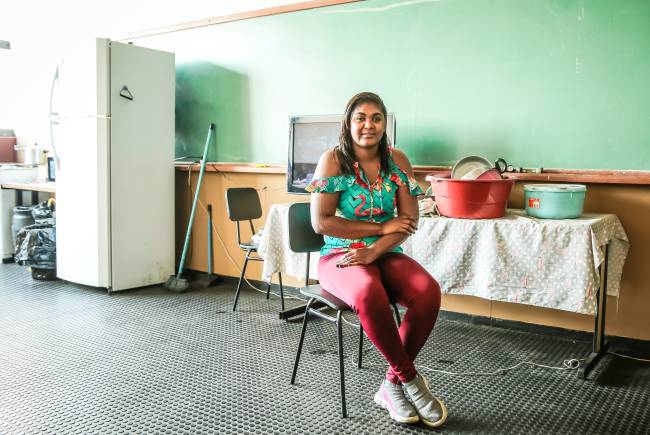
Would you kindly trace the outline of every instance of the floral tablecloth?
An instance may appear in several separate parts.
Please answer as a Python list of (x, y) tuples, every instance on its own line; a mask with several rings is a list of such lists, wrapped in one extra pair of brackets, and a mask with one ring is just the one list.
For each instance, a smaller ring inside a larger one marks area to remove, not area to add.
[(588, 314), (596, 314), (596, 293), (599, 283), (599, 267), (604, 259), (604, 245), (608, 244), (607, 295), (618, 296), (623, 267), (629, 247), (627, 236), (617, 216), (610, 214), (584, 214), (581, 218), (560, 220), (537, 219), (527, 216), (524, 210), (509, 210), (504, 218), (475, 220), (440, 217), (421, 217), (418, 231), (403, 244), (404, 252), (420, 262), (439, 282), (444, 293), (470, 295), (492, 300), (526, 304)]
[[(280, 272), (284, 275), (292, 276), (304, 281), (305, 277), (306, 261), (307, 254), (303, 253), (294, 253), (289, 246), (288, 212), (290, 204), (274, 204), (270, 208), (262, 234), (258, 251), (259, 255), (264, 258), (262, 274), (262, 279), (269, 283), (274, 273)], [(317, 279), (317, 268), (319, 256), (318, 251), (310, 254), (310, 279)]]

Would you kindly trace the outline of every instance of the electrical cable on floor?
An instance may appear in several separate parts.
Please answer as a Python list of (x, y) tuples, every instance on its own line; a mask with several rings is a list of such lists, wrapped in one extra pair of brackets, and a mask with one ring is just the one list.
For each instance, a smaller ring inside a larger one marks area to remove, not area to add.
[[(212, 222), (212, 229), (215, 233), (227, 257), (232, 263), (241, 275), (242, 269), (237, 263), (231, 255), (226, 247), (225, 243), (215, 225), (214, 219)], [(190, 191), (190, 197), (194, 195), (193, 189), (191, 185), (191, 166), (196, 163), (188, 165), (188, 184)], [(258, 292), (266, 294), (267, 292), (266, 290), (260, 289), (254, 285), (244, 276), (244, 281), (253, 289)], [(288, 295), (284, 295), (284, 299), (299, 300), (305, 303), (305, 299)], [(199, 197), (198, 202), (202, 209), (207, 213), (207, 207), (203, 203)], [(279, 294), (273, 291), (269, 291), (269, 294), (272, 294), (277, 297), (281, 297)]]
[(608, 351), (605, 353), (625, 358), (643, 362), (650, 362), (650, 359), (645, 359), (631, 356), (614, 352)]
[(504, 374), (521, 366), (537, 367), (555, 370), (575, 370), (579, 368), (580, 364), (585, 359), (577, 359), (574, 358), (570, 359), (563, 360), (562, 366), (550, 366), (532, 362), (533, 361), (526, 361), (520, 362), (513, 366), (505, 368), (498, 369), (492, 372), (453, 372), (444, 370), (434, 369), (421, 365), (415, 366), (419, 369), (423, 369), (427, 371), (459, 376), (491, 376)]
[[(575, 370), (579, 368), (581, 362), (585, 360), (584, 358), (579, 359), (571, 358), (563, 361), (562, 366), (550, 366), (529, 361), (520, 362), (513, 366), (499, 369), (492, 372), (454, 372), (426, 367), (421, 365), (416, 365), (418, 371), (422, 370), (430, 372), (434, 372), (458, 376), (492, 376), (506, 373), (522, 366), (537, 367), (561, 371), (568, 370)], [(343, 322), (357, 329), (360, 327), (358, 323), (351, 322), (342, 315)], [(353, 356), (352, 361), (356, 367), (358, 359)], [(372, 365), (370, 367), (384, 368), (384, 366)]]
[[(227, 257), (233, 264), (239, 273), (241, 274), (242, 270), (234, 259), (229, 252), (222, 238), (217, 229), (213, 220), (212, 224), (212, 228), (215, 233), (225, 252)], [(254, 285), (244, 276), (244, 281), (254, 290), (266, 294), (267, 292), (266, 290), (260, 289)], [(284, 295), (284, 299), (290, 299), (304, 301), (304, 299), (296, 297), (289, 295)], [(199, 198), (199, 204), (207, 213), (207, 209)], [(273, 291), (269, 291), (269, 294), (272, 294), (277, 297), (281, 297), (279, 294)]]
[[(526, 365), (539, 367), (558, 370), (573, 370), (579, 368), (580, 362), (584, 361), (584, 358), (579, 359), (573, 358), (564, 360), (561, 367), (555, 366), (549, 366), (543, 365), (529, 361), (521, 362), (514, 366), (503, 369), (499, 369), (493, 372), (488, 373), (474, 372), (464, 372), (458, 373), (435, 369), (427, 368), (429, 367), (420, 366), (426, 370), (438, 372), (453, 375), (494, 375), (512, 370), (522, 365)], [(643, 362), (650, 362), (650, 359), (645, 359), (609, 351), (606, 352), (608, 354)], [(355, 328), (359, 329), (359, 324), (350, 321), (343, 316), (342, 315), (343, 322)]]

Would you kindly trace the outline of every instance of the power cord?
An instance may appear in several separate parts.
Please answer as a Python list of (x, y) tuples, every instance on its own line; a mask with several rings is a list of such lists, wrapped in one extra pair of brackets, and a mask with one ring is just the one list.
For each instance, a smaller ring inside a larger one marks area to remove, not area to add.
[[(212, 224), (212, 229), (216, 235), (227, 257), (232, 263), (241, 275), (242, 269), (232, 256), (226, 246), (224, 241), (216, 227), (213, 219)], [(197, 163), (196, 162), (188, 165), (188, 185), (190, 192), (190, 198), (195, 194), (191, 184), (191, 166)], [(259, 288), (254, 285), (244, 276), (244, 280), (253, 290), (266, 294), (267, 291)], [(284, 299), (299, 300), (304, 302), (304, 299), (288, 295), (284, 295)], [(203, 203), (199, 197), (198, 202), (202, 209), (207, 213), (207, 207)], [(268, 292), (276, 297), (280, 297), (280, 295), (272, 290)]]
[[(434, 369), (422, 366), (426, 370), (455, 375), (466, 375), (470, 374), (477, 375), (491, 375), (506, 372), (514, 369), (522, 365), (527, 365), (559, 370), (570, 370), (577, 369), (580, 363), (586, 359), (584, 358), (578, 359), (574, 358), (563, 360), (563, 365), (560, 367), (543, 365), (529, 361), (521, 362), (514, 366), (503, 369), (499, 369), (494, 372), (487, 373), (477, 372), (467, 372), (457, 373)], [(617, 356), (642, 362), (650, 362), (650, 359), (645, 359), (610, 351), (605, 353)], [(343, 322), (359, 330), (359, 324), (350, 321), (343, 316), (342, 315)]]
[(634, 357), (627, 355), (609, 351), (606, 353), (613, 355), (620, 357), (621, 357), (638, 361), (645, 362), (650, 362), (650, 359), (646, 359), (635, 357)]
[[(579, 368), (581, 362), (585, 360), (584, 358), (578, 359), (572, 358), (563, 360), (562, 366), (550, 366), (529, 361), (523, 361), (509, 367), (501, 368), (491, 372), (474, 372), (470, 371), (466, 372), (455, 372), (437, 369), (433, 369), (426, 366), (416, 365), (417, 371), (423, 371), (441, 373), (456, 376), (493, 376), (507, 373), (522, 366), (537, 367), (562, 371), (571, 370), (575, 370)], [(359, 324), (350, 321), (343, 316), (342, 317), (343, 321), (347, 324), (355, 328), (359, 329)], [(355, 366), (358, 364), (358, 358), (353, 356), (352, 361)], [(384, 369), (384, 366), (374, 365), (368, 366)], [(373, 345), (370, 349), (374, 349)]]
[[(212, 224), (212, 228), (216, 235), (228, 258), (232, 263), (241, 275), (242, 269), (233, 258), (229, 252), (221, 236), (217, 230), (213, 220)], [(253, 289), (258, 292), (266, 294), (268, 291), (258, 288), (254, 285), (244, 276), (244, 281)], [(288, 299), (304, 301), (304, 299), (296, 297), (289, 295), (284, 295), (284, 300)], [(279, 294), (273, 291), (269, 291), (269, 293), (277, 297), (281, 297)], [(207, 214), (207, 209), (199, 198), (199, 203), (206, 212)]]
[(492, 372), (454, 372), (430, 368), (425, 366), (417, 366), (418, 369), (423, 369), (426, 371), (435, 372), (458, 376), (489, 376), (500, 375), (516, 369), (522, 366), (537, 367), (561, 371), (564, 370), (575, 370), (579, 368), (581, 362), (586, 359), (577, 359), (573, 358), (571, 359), (567, 359), (563, 361), (562, 366), (550, 366), (537, 363), (530, 361), (526, 361), (520, 362), (513, 366), (505, 368), (498, 369)]

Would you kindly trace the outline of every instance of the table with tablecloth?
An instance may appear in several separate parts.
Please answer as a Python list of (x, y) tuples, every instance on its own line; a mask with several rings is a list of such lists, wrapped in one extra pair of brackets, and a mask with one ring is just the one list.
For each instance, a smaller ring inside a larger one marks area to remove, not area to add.
[[(262, 233), (258, 250), (259, 255), (264, 258), (262, 274), (262, 279), (269, 283), (274, 273), (280, 272), (284, 275), (292, 276), (304, 281), (305, 277), (307, 256), (303, 253), (296, 253), (291, 250), (289, 246), (289, 234), (288, 211), (291, 204), (275, 204), (270, 207)], [(318, 253), (312, 253), (310, 261), (310, 278), (315, 279), (317, 278)]]
[[(417, 232), (402, 244), (405, 253), (418, 261), (437, 279), (444, 293), (476, 296), (485, 299), (531, 305), (593, 315), (596, 311), (596, 291), (599, 285), (599, 269), (604, 259), (604, 246), (608, 244), (607, 294), (618, 297), (623, 266), (629, 247), (627, 236), (618, 218), (612, 214), (586, 214), (576, 219), (549, 220), (530, 217), (522, 210), (510, 209), (502, 219), (455, 219), (438, 216), (421, 218)], [(268, 282), (274, 273), (278, 272), (305, 280), (306, 255), (292, 252), (288, 241), (288, 211), (290, 204), (274, 204), (270, 208), (260, 242), (259, 253), (264, 259), (262, 279)], [(318, 253), (313, 253), (310, 265), (310, 278), (317, 278)]]
[(457, 219), (442, 217), (421, 217), (417, 232), (403, 244), (404, 251), (424, 266), (438, 281), (444, 293), (474, 296), (491, 300), (518, 303), (588, 314), (596, 314), (596, 291), (599, 285), (599, 267), (604, 260), (604, 247), (608, 244), (607, 283), (607, 295), (618, 296), (623, 266), (629, 247), (627, 236), (618, 218), (612, 214), (583, 214), (581, 218), (560, 220), (540, 219), (527, 216), (525, 211), (510, 209), (502, 219)]

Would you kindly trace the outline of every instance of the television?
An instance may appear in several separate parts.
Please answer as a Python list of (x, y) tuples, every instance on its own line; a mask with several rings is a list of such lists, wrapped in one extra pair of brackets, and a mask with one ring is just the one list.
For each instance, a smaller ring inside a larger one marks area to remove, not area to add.
[[(287, 174), (287, 192), (297, 194), (307, 194), (305, 188), (311, 181), (320, 156), (328, 149), (336, 146), (338, 142), (343, 115), (311, 115), (309, 116), (292, 116), (289, 120), (289, 140)], [(390, 144), (394, 146), (396, 135), (396, 121), (393, 113), (388, 113), (387, 117), (386, 130)]]

